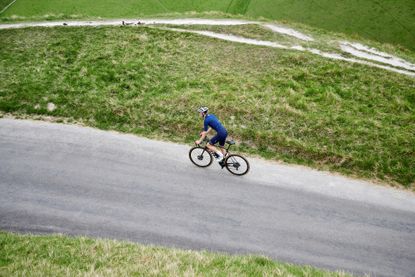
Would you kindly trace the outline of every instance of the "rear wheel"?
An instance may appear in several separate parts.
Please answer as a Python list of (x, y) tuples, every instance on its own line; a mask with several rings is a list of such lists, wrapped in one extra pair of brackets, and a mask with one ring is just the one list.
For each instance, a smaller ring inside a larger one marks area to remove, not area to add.
[(189, 157), (193, 164), (194, 164), (199, 167), (207, 167), (212, 163), (213, 159), (211, 155), (205, 148), (198, 146), (191, 148), (189, 152)]
[(235, 175), (239, 175), (240, 176), (245, 174), (249, 171), (250, 167), (248, 161), (243, 157), (239, 155), (233, 154), (231, 154), (226, 158), (225, 165), (228, 171)]

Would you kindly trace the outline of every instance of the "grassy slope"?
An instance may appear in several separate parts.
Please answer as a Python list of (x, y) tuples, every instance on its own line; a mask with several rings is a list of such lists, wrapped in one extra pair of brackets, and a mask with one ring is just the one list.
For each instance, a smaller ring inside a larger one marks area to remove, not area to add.
[(12, 9), (6, 12), (3, 16), (9, 16), (14, 14), (24, 16), (36, 16), (48, 14), (61, 14), (70, 15), (75, 14), (88, 16), (116, 18), (119, 17), (130, 17), (166, 13), (190, 11), (221, 11), (225, 10), (228, 4), (229, 0), (215, 0), (211, 1), (195, 0), (183, 0), (179, 1), (173, 0), (148, 0), (142, 1), (130, 0), (122, 1), (112, 0), (98, 1), (81, 0), (73, 1), (43, 0), (34, 2), (29, 0), (20, 0), (15, 3)]
[(12, 2), (14, 0), (0, 0), (0, 11), (4, 9), (2, 8), (5, 8), (8, 4)]
[[(414, 188), (415, 171), (415, 79), (367, 66), (329, 60), (310, 54), (225, 42), (190, 34), (162, 31), (144, 27), (105, 28), (40, 28), (0, 31), (0, 66), (0, 110), (17, 114), (41, 114), (77, 119), (93, 126), (190, 143), (201, 128), (201, 123), (194, 111), (198, 105), (207, 105), (221, 118), (233, 137), (243, 143), (240, 150), (286, 161), (310, 165), (399, 183)], [(54, 102), (58, 108), (52, 112), (46, 110), (47, 102)]]
[(263, 16), (268, 18), (298, 22), (324, 29), (359, 36), (386, 43), (399, 44), (415, 52), (415, 1), (411, 0), (388, 1), (374, 0), (360, 0), (342, 1), (324, 0), (312, 1), (290, 0), (251, 0), (246, 14), (253, 16)]
[(190, 251), (147, 246), (125, 242), (118, 242), (110, 240), (100, 240), (81, 237), (73, 238), (56, 235), (50, 236), (16, 235), (16, 234), (0, 232), (0, 276), (350, 276), (340, 272), (335, 273), (316, 269), (308, 266), (297, 266), (276, 262), (261, 256), (233, 256), (215, 253)]
[(210, 1), (202, 0), (179, 0), (181, 1), (173, 0), (160, 0), (166, 9), (170, 12), (175, 12), (194, 11), (198, 12), (211, 11), (225, 11), (231, 1), (232, 0), (208, 0)]
[(143, 1), (129, 0), (123, 1), (123, 4), (115, 0), (108, 0), (99, 2), (86, 0), (74, 1), (28, 1), (22, 0), (24, 1), (17, 1), (12, 8), (3, 14), (3, 16), (14, 14), (28, 16), (51, 14), (58, 14), (73, 15), (71, 14), (99, 17), (97, 16), (108, 17), (121, 17), (130, 16), (134, 14), (140, 15), (166, 12), (166, 11), (158, 0), (149, 0)]
[[(288, 47), (295, 45), (300, 45), (306, 48), (318, 49), (327, 52), (340, 54), (346, 57), (354, 58), (351, 54), (346, 53), (341, 50), (339, 46), (339, 41), (351, 41), (364, 44), (368, 46), (387, 53), (401, 58), (411, 63), (415, 64), (415, 52), (396, 46), (389, 44), (382, 44), (378, 42), (367, 40), (360, 40), (354, 41), (351, 37), (344, 34), (330, 32), (319, 29), (317, 29), (297, 23), (288, 25), (285, 27), (293, 28), (298, 31), (313, 37), (314, 41), (305, 41), (289, 36), (274, 32), (267, 28), (257, 24), (253, 24), (234, 26), (196, 25), (180, 26), (182, 25), (165, 25), (165, 27), (170, 27), (182, 29), (202, 30), (206, 30), (224, 34), (230, 34), (247, 38), (270, 41), (273, 41)], [(377, 61), (370, 61), (375, 63)]]
[(16, 15), (29, 17), (50, 14), (76, 15), (98, 17), (134, 17), (166, 13), (193, 11), (217, 11), (235, 14), (242, 14), (256, 18), (261, 17), (302, 23), (331, 31), (340, 32), (386, 43), (398, 44), (413, 51), (415, 50), (415, 1), (411, 0), (386, 1), (374, 0), (364, 0), (338, 1), (326, 0), (312, 1), (290, 0), (212, 0), (208, 1), (202, 0), (147, 0), (143, 1), (127, 0), (122, 2), (111, 0), (92, 1), (84, 0), (76, 1), (40, 0), (36, 1), (24, 0), (19, 0), (8, 11), (0, 16), (4, 18)]

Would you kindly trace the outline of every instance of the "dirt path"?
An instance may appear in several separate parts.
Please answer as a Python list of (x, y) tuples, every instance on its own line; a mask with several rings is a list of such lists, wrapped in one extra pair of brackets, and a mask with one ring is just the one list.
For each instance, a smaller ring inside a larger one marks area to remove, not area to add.
[[(415, 65), (398, 57), (377, 50), (358, 43), (342, 42), (338, 42), (339, 46), (339, 53), (334, 53), (326, 52), (317, 49), (301, 46), (297, 44), (286, 46), (274, 41), (268, 41), (258, 40), (237, 36), (206, 31), (191, 30), (174, 28), (162, 28), (172, 31), (194, 33), (200, 35), (233, 42), (298, 51), (308, 52), (322, 57), (349, 62), (362, 64), (387, 70), (410, 76), (415, 77)], [(275, 32), (292, 37), (304, 42), (309, 42), (315, 40), (312, 36), (304, 34), (291, 28), (274, 24), (270, 24), (256, 21), (252, 21), (228, 19), (198, 19), (184, 18), (182, 19), (143, 19), (137, 20), (125, 19), (90, 21), (64, 21), (42, 22), (29, 22), (10, 24), (0, 24), (0, 29), (10, 29), (32, 27), (50, 27), (65, 26), (69, 27), (84, 26), (120, 26), (124, 25), (131, 26), (144, 24), (153, 26), (162, 25), (208, 25), (229, 26), (251, 24), (258, 24)], [(340, 53), (346, 53), (354, 56), (354, 58), (349, 58), (344, 56)]]

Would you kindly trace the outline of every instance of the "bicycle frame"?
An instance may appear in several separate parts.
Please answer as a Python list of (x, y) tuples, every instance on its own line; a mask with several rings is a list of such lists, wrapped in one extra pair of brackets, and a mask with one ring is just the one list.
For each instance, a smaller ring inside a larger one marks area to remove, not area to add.
[[(244, 175), (248, 172), (250, 167), (248, 161), (243, 156), (236, 154), (230, 154), (230, 147), (236, 143), (232, 140), (229, 141), (226, 140), (227, 146), (213, 145), (225, 150), (222, 150), (225, 157), (218, 163), (222, 168), (226, 167), (229, 172), (235, 175)], [(213, 161), (212, 156), (216, 157), (215, 152), (208, 148), (209, 138), (205, 137), (201, 142), (194, 147), (190, 149), (189, 154), (190, 159), (196, 166), (201, 167), (208, 167)], [(243, 167), (241, 171), (239, 171), (239, 167)]]
[[(229, 150), (232, 144), (228, 144), (228, 146), (227, 147), (218, 145), (213, 145), (213, 146), (221, 148), (226, 150), (226, 154), (229, 154), (230, 153)], [(207, 137), (205, 137), (203, 141), (204, 142), (206, 143), (204, 147), (205, 150), (211, 152), (209, 153), (213, 154), (211, 150), (207, 147), (207, 145), (209, 142), (209, 138)]]

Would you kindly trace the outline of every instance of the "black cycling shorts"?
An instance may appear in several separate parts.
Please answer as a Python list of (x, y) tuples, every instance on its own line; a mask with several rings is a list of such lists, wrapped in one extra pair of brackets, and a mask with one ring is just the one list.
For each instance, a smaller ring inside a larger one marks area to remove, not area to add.
[(228, 134), (226, 133), (217, 133), (210, 141), (209, 143), (212, 145), (217, 144), (215, 143), (219, 142), (219, 145), (223, 147), (225, 144), (226, 139)]

